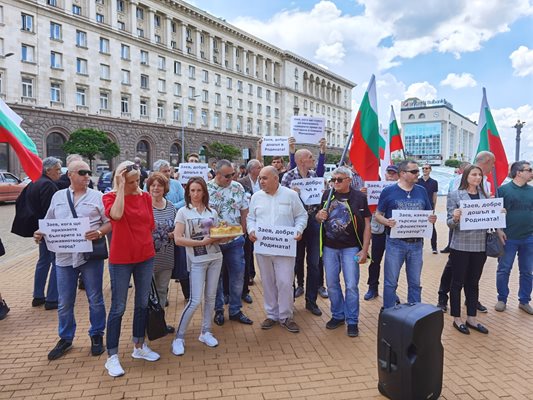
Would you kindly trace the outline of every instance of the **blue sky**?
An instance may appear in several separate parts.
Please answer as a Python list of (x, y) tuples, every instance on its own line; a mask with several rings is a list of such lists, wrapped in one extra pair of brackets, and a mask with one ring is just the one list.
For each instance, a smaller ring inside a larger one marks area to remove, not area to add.
[(387, 126), (390, 104), (394, 105), (399, 116), (399, 104), (402, 99), (414, 96), (424, 99), (447, 99), (459, 113), (477, 121), (481, 100), (482, 87), (486, 87), (489, 103), (507, 151), (508, 159), (513, 161), (515, 132), (512, 127), (518, 118), (527, 123), (522, 131), (521, 158), (533, 159), (533, 0), (404, 0), (400, 2), (378, 0), (294, 1), (195, 0), (190, 2), (197, 7), (281, 48), (292, 51), (353, 81), (359, 86), (353, 91), (353, 107), (356, 111), (371, 74), (376, 74), (379, 112), (382, 123)]

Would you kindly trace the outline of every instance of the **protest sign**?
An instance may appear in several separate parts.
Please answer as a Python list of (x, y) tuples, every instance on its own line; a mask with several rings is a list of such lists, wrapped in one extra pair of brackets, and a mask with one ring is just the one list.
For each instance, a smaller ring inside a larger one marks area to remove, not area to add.
[(295, 239), (297, 232), (296, 228), (283, 226), (262, 226), (257, 228), (255, 233), (257, 240), (254, 244), (254, 252), (258, 254), (280, 256), (288, 256), (295, 257), (296, 253), (297, 243)]
[(196, 177), (201, 176), (207, 183), (208, 177), (209, 167), (207, 163), (181, 163), (179, 166), (179, 179), (181, 184), (185, 185), (191, 177)]
[(385, 187), (397, 183), (393, 181), (366, 181), (364, 186), (367, 188), (367, 195), (368, 205), (377, 205), (380, 197), (381, 193)]
[(291, 183), (291, 188), (297, 187), (299, 190), (299, 194), (301, 199), (305, 205), (315, 205), (320, 203), (324, 189), (324, 178), (306, 178), (304, 179), (294, 179)]
[(288, 155), (289, 151), (288, 138), (286, 137), (267, 136), (262, 138), (261, 151), (263, 156), (281, 156)]
[(503, 205), (503, 198), (493, 198), (491, 199), (467, 200), (461, 200), (460, 203), (461, 214), (460, 221), (460, 230), (488, 229), (489, 228), (506, 228), (506, 214), (502, 213)]
[(297, 116), (291, 116), (291, 134), (295, 139), (297, 143), (301, 143), (318, 144), (320, 139), (324, 138), (324, 128), (325, 122), (324, 118), (315, 117)]
[(43, 233), (48, 250), (58, 253), (67, 253), (90, 252), (93, 250), (92, 241), (85, 239), (85, 233), (90, 230), (89, 218), (85, 217), (81, 218), (57, 219), (45, 219), (39, 220), (39, 231)]
[(430, 210), (392, 210), (392, 219), (396, 220), (396, 225), (391, 229), (390, 236), (392, 238), (431, 238), (433, 230), (433, 224), (428, 221), (428, 217), (434, 212)]

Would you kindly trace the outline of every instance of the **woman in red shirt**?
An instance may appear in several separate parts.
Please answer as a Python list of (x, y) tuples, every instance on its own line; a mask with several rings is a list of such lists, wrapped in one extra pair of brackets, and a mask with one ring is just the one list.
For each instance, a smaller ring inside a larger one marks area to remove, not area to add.
[(149, 348), (144, 342), (146, 327), (147, 308), (153, 270), (153, 263), (155, 254), (152, 236), (152, 232), (155, 226), (152, 208), (152, 200), (150, 195), (139, 188), (140, 174), (139, 166), (130, 161), (124, 161), (116, 169), (113, 184), (113, 190), (103, 196), (103, 201), (106, 215), (111, 219), (112, 233), (109, 258), (109, 271), (111, 284), (112, 298), (107, 324), (107, 344), (108, 358), (105, 366), (110, 376), (116, 377), (125, 374), (118, 357), (118, 349), (122, 318), (125, 311), (129, 284), (132, 274), (135, 286), (135, 294), (133, 324), (133, 340), (134, 346), (132, 357), (149, 361), (156, 361), (161, 357)]

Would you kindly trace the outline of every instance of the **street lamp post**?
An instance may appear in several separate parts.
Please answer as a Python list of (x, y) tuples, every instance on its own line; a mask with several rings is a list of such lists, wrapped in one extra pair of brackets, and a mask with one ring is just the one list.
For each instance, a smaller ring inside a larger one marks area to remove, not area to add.
[(520, 153), (520, 139), (521, 131), (526, 122), (525, 122), (518, 120), (516, 124), (513, 126), (516, 130), (516, 144), (515, 157), (515, 161), (519, 161)]

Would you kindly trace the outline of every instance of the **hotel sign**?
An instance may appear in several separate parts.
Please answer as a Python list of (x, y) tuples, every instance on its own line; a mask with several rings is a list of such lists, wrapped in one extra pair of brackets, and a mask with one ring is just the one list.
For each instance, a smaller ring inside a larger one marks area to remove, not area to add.
[(412, 100), (406, 100), (402, 102), (401, 107), (402, 109), (407, 108), (421, 108), (432, 107), (445, 106), (450, 108), (453, 109), (453, 105), (445, 100), (446, 99), (423, 101), (414, 99)]

